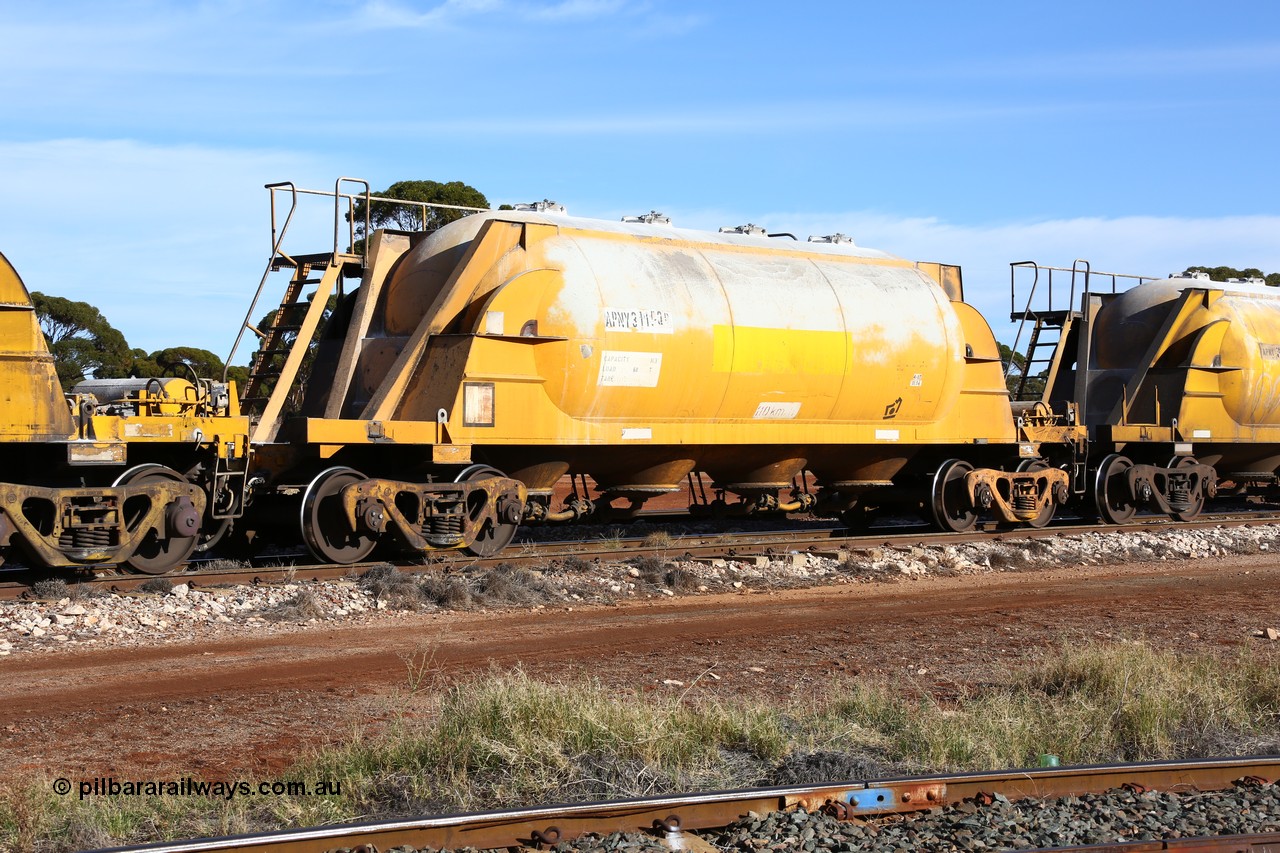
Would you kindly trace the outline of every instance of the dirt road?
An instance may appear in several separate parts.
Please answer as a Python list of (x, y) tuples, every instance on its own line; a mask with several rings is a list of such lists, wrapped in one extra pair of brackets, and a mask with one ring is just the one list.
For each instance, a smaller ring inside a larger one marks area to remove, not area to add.
[(188, 772), (211, 779), (266, 777), (316, 746), (344, 740), (353, 730), (389, 717), (416, 679), (448, 680), (517, 666), (542, 678), (593, 676), (622, 690), (674, 690), (783, 695), (811, 689), (834, 671), (890, 676), (908, 689), (950, 694), (958, 685), (981, 683), (998, 666), (1032, 658), (1061, 643), (1093, 639), (1144, 638), (1162, 648), (1186, 651), (1268, 643), (1251, 632), (1280, 624), (1280, 564), (1264, 554), (1189, 562), (1096, 567), (847, 585), (763, 593), (697, 595), (608, 607), (390, 616), (375, 623), (180, 645), (16, 655), (0, 663), (0, 758), (6, 766), (79, 779), (104, 775), (165, 778)]

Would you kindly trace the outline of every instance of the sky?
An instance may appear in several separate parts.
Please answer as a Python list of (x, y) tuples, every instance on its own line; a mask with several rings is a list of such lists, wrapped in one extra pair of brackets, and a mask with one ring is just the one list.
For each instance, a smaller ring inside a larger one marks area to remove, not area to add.
[[(1098, 270), (1162, 276), (1194, 264), (1280, 271), (1280, 5), (1272, 2), (855, 2), (679, 2), (663, 0), (368, 0), (34, 3), (0, 0), (0, 247), (31, 289), (94, 303), (136, 348), (195, 346), (227, 355), (270, 252), (268, 181), (326, 190), (342, 175), (367, 179), (376, 190), (402, 179), (461, 180), (481, 190), (493, 204), (554, 198), (576, 215), (608, 219), (660, 209), (678, 226), (707, 229), (750, 222), (799, 235), (840, 233), (905, 258), (962, 264), (967, 295), (1009, 343), (1009, 262), (1027, 260), (1068, 268), (1079, 257)], [(324, 251), (332, 242), (331, 213), (314, 203), (293, 228), (293, 252)]]

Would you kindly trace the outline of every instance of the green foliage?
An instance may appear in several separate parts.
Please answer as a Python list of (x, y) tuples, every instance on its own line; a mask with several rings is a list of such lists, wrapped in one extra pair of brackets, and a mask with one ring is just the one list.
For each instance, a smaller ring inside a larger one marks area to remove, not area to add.
[[(428, 180), (398, 181), (386, 189), (372, 195), (409, 201), (486, 208), (490, 205), (484, 194), (472, 187), (459, 181), (444, 183)], [(388, 228), (412, 231), (432, 231), (467, 214), (467, 211), (419, 207), (388, 202), (372, 202), (370, 212), (371, 229)], [(357, 202), (354, 215), (359, 236), (363, 236), (365, 209), (363, 202)]]
[[(1002, 364), (1006, 377), (1006, 384), (1011, 395), (1016, 392), (1022, 373), (1025, 368), (1025, 356), (1021, 353), (1014, 352), (1010, 347), (1002, 343), (997, 342)], [(1038, 375), (1029, 378), (1023, 392), (1023, 399), (1038, 400), (1043, 394), (1048, 378), (1047, 368)]]
[[(171, 376), (190, 378), (193, 370), (198, 378), (221, 378), (224, 364), (216, 354), (204, 349), (183, 346), (172, 347), (148, 353), (142, 349), (129, 347), (122, 333), (112, 327), (97, 307), (84, 303), (32, 291), (31, 298), (63, 388), (67, 390), (86, 378), (164, 377)], [(227, 373), (242, 386), (248, 377), (247, 367), (232, 367)]]
[(89, 376), (97, 378), (119, 378), (128, 376), (133, 364), (133, 353), (123, 335), (110, 324), (97, 308), (87, 303), (32, 291), (32, 302), (54, 360), (59, 379), (66, 390)]
[(136, 350), (132, 375), (140, 377), (153, 377), (176, 376), (190, 378), (193, 370), (198, 378), (220, 378), (223, 371), (223, 363), (218, 356), (207, 350), (191, 347), (174, 347), (156, 351), (142, 357), (136, 356), (141, 350)]
[(1280, 272), (1267, 274), (1256, 268), (1237, 269), (1232, 267), (1222, 266), (1211, 267), (1203, 266), (1192, 266), (1187, 268), (1187, 272), (1205, 272), (1209, 274), (1211, 280), (1223, 282), (1233, 278), (1239, 279), (1248, 278), (1263, 278), (1268, 286), (1280, 287)]

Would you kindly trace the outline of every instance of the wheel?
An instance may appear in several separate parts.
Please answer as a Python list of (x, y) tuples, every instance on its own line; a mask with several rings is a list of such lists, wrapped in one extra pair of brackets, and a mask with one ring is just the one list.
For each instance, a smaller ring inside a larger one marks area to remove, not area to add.
[(932, 519), (938, 527), (945, 531), (954, 532), (964, 532), (973, 528), (977, 519), (977, 511), (970, 504), (964, 480), (967, 474), (975, 470), (971, 464), (962, 460), (951, 459), (941, 464), (933, 479), (930, 505)]
[[(1203, 511), (1206, 501), (1204, 485), (1202, 482), (1199, 489), (1191, 496), (1191, 504), (1189, 509), (1179, 512), (1171, 512), (1170, 516), (1176, 521), (1188, 522), (1197, 518)], [(1173, 457), (1166, 467), (1171, 468), (1183, 468), (1198, 465), (1197, 461), (1192, 457)]]
[[(166, 508), (163, 530), (152, 527), (145, 535), (135, 552), (122, 563), (129, 568), (142, 573), (154, 575), (164, 574), (183, 565), (198, 546), (200, 539), (198, 515), (194, 523), (197, 529), (187, 536), (167, 535), (169, 526), (193, 524), (185, 517), (182, 506)], [(146, 464), (137, 466), (125, 472), (113, 483), (115, 487), (145, 485), (160, 483), (188, 483), (177, 471), (158, 464)], [(151, 508), (151, 499), (139, 495), (124, 502), (122, 513), (125, 528), (131, 534), (136, 532)], [(188, 507), (191, 501), (185, 500)]]
[(1136, 513), (1137, 507), (1127, 482), (1126, 473), (1134, 466), (1130, 460), (1119, 454), (1111, 454), (1103, 459), (1096, 470), (1094, 489), (1094, 502), (1100, 517), (1105, 523), (1120, 525), (1129, 522)]
[(335, 467), (326, 470), (317, 475), (308, 486), (301, 503), (300, 524), (302, 537), (308, 549), (318, 560), (340, 564), (351, 564), (365, 559), (373, 550), (377, 543), (376, 537), (352, 530), (341, 504), (340, 494), (344, 487), (368, 479), (353, 468)]
[[(1024, 522), (1033, 528), (1043, 528), (1050, 522), (1056, 510), (1057, 502), (1051, 497), (1035, 518)], [(1017, 472), (1033, 472), (1051, 469), (1047, 463), (1039, 459), (1028, 459), (1020, 462), (1016, 469)]]
[[(514, 538), (519, 526), (519, 519), (513, 522), (505, 521), (489, 510), (487, 497), (483, 492), (475, 491), (467, 498), (467, 512), (472, 523), (481, 522), (474, 539), (465, 546), (464, 550), (477, 557), (486, 558), (494, 556), (509, 544)], [(455, 479), (456, 483), (472, 482), (493, 477), (505, 477), (503, 473), (489, 466), (478, 464), (465, 468)]]

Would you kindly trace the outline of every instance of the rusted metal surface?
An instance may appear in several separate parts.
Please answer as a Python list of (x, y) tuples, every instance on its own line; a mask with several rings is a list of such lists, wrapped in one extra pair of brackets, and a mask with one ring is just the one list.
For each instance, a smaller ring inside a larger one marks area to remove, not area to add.
[[(514, 533), (521, 519), (526, 496), (524, 485), (490, 470), (488, 475), (453, 484), (424, 484), (383, 479), (368, 479), (346, 486), (341, 493), (342, 507), (351, 530), (362, 530), (380, 536), (391, 530), (410, 549), (420, 551), (472, 547), (488, 527), (499, 527)], [(405, 514), (405, 507), (413, 507), (412, 517)]]
[(965, 482), (971, 504), (982, 509), (993, 511), (1004, 521), (1012, 523), (1028, 523), (1041, 527), (1052, 515), (1054, 507), (1067, 502), (1070, 477), (1067, 471), (1045, 467), (1032, 471), (1013, 473), (980, 468), (967, 474)]
[[(684, 832), (725, 826), (750, 812), (758, 813), (799, 808), (816, 809), (842, 803), (842, 818), (849, 819), (913, 811), (957, 802), (984, 794), (1000, 793), (1010, 799), (1074, 795), (1110, 790), (1128, 783), (1161, 790), (1206, 790), (1222, 788), (1247, 775), (1274, 781), (1280, 773), (1280, 757), (1045, 769), (861, 782), (826, 786), (800, 786), (529, 809), (373, 823), (360, 826), (319, 828), (203, 841), (116, 849), (150, 851), (154, 853), (205, 853), (211, 851), (314, 853), (361, 846), (380, 850), (399, 845), (439, 848), (471, 847), (485, 849), (540, 846), (588, 833), (645, 832), (665, 837), (674, 828)], [(1134, 851), (1151, 850), (1211, 851), (1280, 849), (1280, 834), (1226, 839), (1191, 839), (1058, 849)]]
[[(670, 546), (646, 545), (641, 537), (619, 540), (597, 538), (562, 542), (524, 543), (499, 557), (479, 558), (456, 550), (433, 553), (431, 565), (424, 567), (419, 556), (401, 562), (404, 571), (438, 571), (441, 567), (461, 566), (484, 567), (505, 564), (534, 567), (571, 557), (625, 560), (648, 555), (666, 559), (677, 555), (682, 558), (756, 560), (780, 559), (794, 553), (817, 553), (840, 559), (870, 547), (941, 545), (988, 540), (998, 541), (1009, 535), (994, 525), (964, 533), (942, 533), (923, 528), (881, 528), (860, 536), (838, 527), (789, 531), (675, 536)], [(189, 563), (188, 570), (172, 576), (192, 584), (269, 583), (287, 578), (319, 580), (344, 577), (353, 565), (306, 564), (295, 555), (271, 554), (261, 565), (243, 568), (209, 570), (200, 562)], [(1043, 529), (1018, 529), (1015, 538), (1024, 539), (1061, 536), (1084, 532), (1123, 536), (1136, 529), (1151, 530), (1247, 526), (1280, 522), (1280, 515), (1241, 518), (1233, 515), (1214, 514), (1190, 523), (1173, 524), (1166, 519), (1141, 517), (1127, 527), (1065, 524)], [(123, 592), (143, 584), (148, 578), (111, 573), (109, 569), (79, 581)], [(0, 583), (0, 598), (20, 597), (42, 573), (30, 577), (15, 570), (12, 580)]]
[[(18, 535), (47, 567), (64, 567), (124, 562), (131, 558), (143, 540), (153, 533), (161, 539), (174, 535), (192, 537), (199, 528), (199, 519), (204, 513), (206, 498), (200, 487), (186, 482), (150, 481), (144, 483), (111, 487), (71, 489), (0, 483), (0, 540)], [(126, 504), (142, 506), (135, 516), (126, 516)]]

